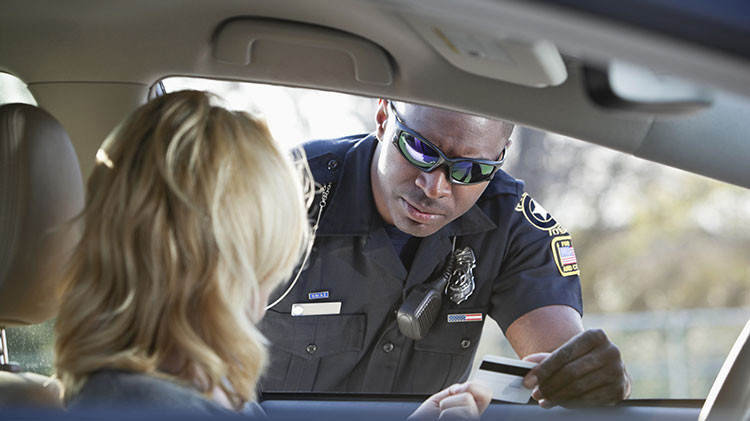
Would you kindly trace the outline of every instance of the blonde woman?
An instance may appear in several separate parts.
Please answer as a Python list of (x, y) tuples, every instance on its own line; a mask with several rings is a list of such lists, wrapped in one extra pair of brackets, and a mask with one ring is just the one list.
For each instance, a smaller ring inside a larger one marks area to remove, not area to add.
[[(254, 325), (262, 317), (269, 293), (291, 273), (311, 241), (306, 209), (311, 191), (310, 180), (273, 140), (265, 124), (245, 113), (233, 112), (212, 105), (206, 93), (183, 91), (162, 96), (140, 107), (106, 140), (97, 156), (98, 164), (89, 178), (82, 239), (75, 251), (61, 289), (61, 309), (56, 323), (55, 366), (64, 387), (64, 397), (70, 408), (98, 405), (132, 405), (212, 412), (244, 410), (259, 415), (263, 412), (252, 403), (256, 384), (266, 361), (265, 341)], [(441, 413), (477, 416), (490, 402), (486, 389), (466, 383), (438, 393), (425, 402), (414, 415), (436, 417)]]

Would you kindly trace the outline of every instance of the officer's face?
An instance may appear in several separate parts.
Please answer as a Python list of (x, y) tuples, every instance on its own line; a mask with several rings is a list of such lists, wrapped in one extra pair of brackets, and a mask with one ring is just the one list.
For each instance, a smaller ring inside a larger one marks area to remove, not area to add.
[[(381, 100), (376, 119), (378, 123), (377, 135), (380, 141), (371, 165), (371, 183), (377, 209), (385, 222), (394, 225), (402, 231), (418, 237), (429, 236), (471, 208), (490, 182), (468, 185), (450, 184), (445, 165), (428, 173), (420, 170), (406, 160), (392, 142), (395, 126), (393, 112), (387, 101)], [(513, 126), (505, 122), (421, 106), (401, 104), (397, 108), (403, 123), (426, 138), (451, 158), (462, 157), (497, 160), (507, 142)]]

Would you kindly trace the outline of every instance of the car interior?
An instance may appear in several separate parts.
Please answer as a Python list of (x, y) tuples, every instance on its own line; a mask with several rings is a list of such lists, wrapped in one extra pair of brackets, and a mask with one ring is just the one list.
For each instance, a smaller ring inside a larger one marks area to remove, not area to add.
[[(0, 108), (0, 328), (29, 326), (55, 317), (54, 281), (67, 252), (77, 239), (73, 219), (83, 207), (85, 180), (95, 164), (94, 157), (103, 139), (130, 111), (163, 92), (162, 79), (177, 75), (308, 88), (412, 102), (501, 119), (574, 138), (748, 189), (750, 178), (750, 7), (740, 1), (718, 1), (709, 6), (698, 1), (628, 0), (611, 6), (587, 1), (320, 0), (316, 2), (258, 0), (182, 1), (6, 0), (0, 8), (0, 71), (16, 76), (25, 83), (38, 106), (10, 104)], [(633, 399), (607, 408), (564, 409), (493, 402), (482, 419), (750, 419), (750, 319), (724, 362), (706, 400)], [(427, 395), (342, 395), (327, 393), (264, 393), (261, 405), (271, 418), (406, 418)], [(3, 332), (0, 360), (0, 409), (67, 419), (71, 414), (44, 411), (62, 407), (56, 380), (15, 366)]]

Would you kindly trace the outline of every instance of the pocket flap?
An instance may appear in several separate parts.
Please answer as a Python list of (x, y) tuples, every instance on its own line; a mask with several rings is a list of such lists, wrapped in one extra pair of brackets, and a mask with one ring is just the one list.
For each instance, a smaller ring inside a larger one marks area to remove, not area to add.
[(319, 358), (347, 351), (362, 351), (366, 325), (366, 314), (361, 314), (306, 316), (292, 316), (288, 313), (282, 313), (269, 310), (260, 324), (260, 329), (273, 345), (294, 355), (308, 359)]

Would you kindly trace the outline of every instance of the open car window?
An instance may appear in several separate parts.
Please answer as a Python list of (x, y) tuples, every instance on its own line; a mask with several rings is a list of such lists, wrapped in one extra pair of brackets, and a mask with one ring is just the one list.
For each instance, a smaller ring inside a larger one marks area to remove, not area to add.
[[(582, 141), (516, 126), (504, 171), (526, 182), (526, 191), (547, 209), (572, 234), (581, 270), (585, 328), (602, 328), (620, 348), (633, 382), (632, 398), (704, 398), (735, 339), (750, 315), (750, 269), (747, 258), (750, 253), (750, 241), (746, 230), (750, 223), (750, 193), (745, 189), (646, 161)], [(183, 89), (211, 90), (225, 106), (264, 115), (276, 140), (290, 147), (312, 139), (322, 139), (372, 132), (377, 100), (335, 93), (237, 82), (175, 77), (162, 80), (167, 92)], [(486, 321), (472, 372), (485, 354), (518, 358), (494, 321)]]

